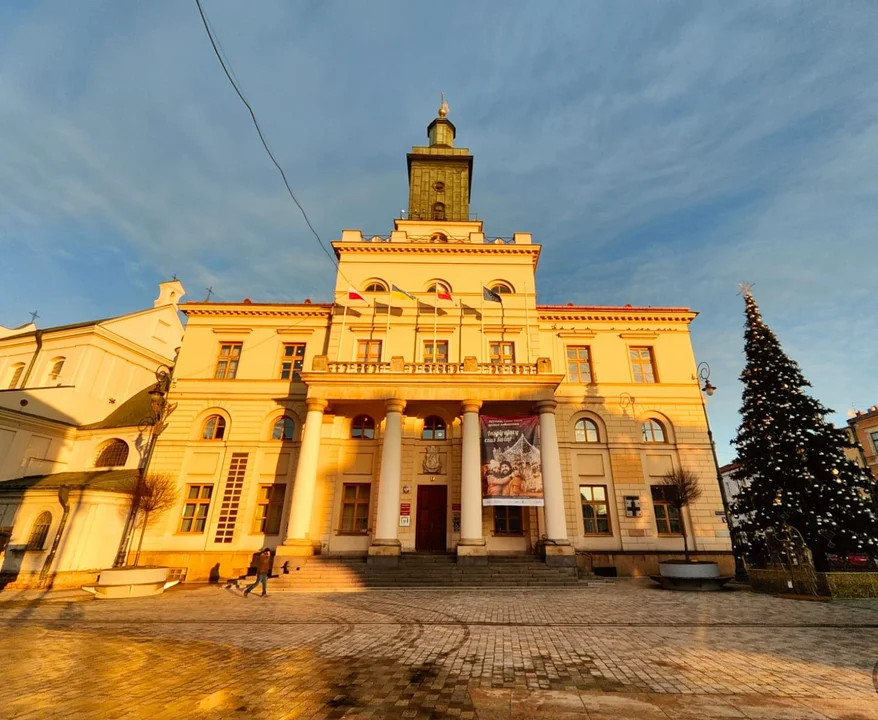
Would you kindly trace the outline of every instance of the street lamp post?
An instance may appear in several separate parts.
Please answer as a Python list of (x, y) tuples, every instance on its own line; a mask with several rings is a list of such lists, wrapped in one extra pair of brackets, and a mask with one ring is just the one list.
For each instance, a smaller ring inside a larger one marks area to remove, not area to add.
[[(146, 476), (156, 442), (165, 428), (165, 421), (175, 408), (177, 404), (169, 404), (166, 399), (170, 389), (172, 376), (172, 369), (164, 365), (160, 365), (155, 372), (156, 384), (146, 393), (150, 396), (152, 414), (140, 422), (140, 431), (148, 435), (148, 439), (145, 444), (138, 471), (137, 484), (141, 483)], [(133, 504), (127, 520), (121, 543), (113, 567), (123, 566), (127, 561), (128, 550), (134, 531), (137, 512), (138, 508)]]
[(730, 506), (717, 457), (715, 444), (707, 412), (705, 396), (710, 397), (714, 394), (717, 388), (710, 381), (710, 365), (706, 362), (700, 362), (696, 369), (699, 391), (709, 439), (726, 521), (729, 530), (735, 564), (735, 574), (736, 580), (746, 580), (746, 571), (740, 557), (738, 545), (736, 541), (736, 532), (730, 510)]

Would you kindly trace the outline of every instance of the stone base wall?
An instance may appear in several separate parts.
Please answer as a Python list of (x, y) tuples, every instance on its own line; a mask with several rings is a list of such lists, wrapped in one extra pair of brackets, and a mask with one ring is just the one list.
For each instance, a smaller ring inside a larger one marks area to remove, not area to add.
[[(684, 559), (683, 553), (654, 552), (634, 552), (614, 551), (600, 552), (591, 551), (577, 553), (577, 565), (581, 571), (599, 575), (611, 572), (614, 567), (616, 577), (641, 577), (659, 574), (659, 563), (664, 560), (679, 560)], [(694, 551), (689, 553), (691, 560), (717, 562), (722, 576), (734, 576), (735, 572), (734, 555), (730, 552), (716, 552)]]
[(86, 571), (75, 571), (54, 573), (49, 575), (45, 585), (40, 586), (40, 573), (0, 574), (0, 590), (48, 589), (69, 589), (78, 588), (84, 585), (90, 585), (95, 583), (101, 570), (90, 570)]
[[(821, 573), (813, 573), (818, 595), (835, 598), (878, 598), (878, 572), (835, 572)], [(811, 595), (814, 590), (807, 572), (801, 570), (751, 569), (747, 570), (751, 587), (758, 592), (778, 594), (796, 594)]]
[[(249, 551), (208, 551), (192, 552), (170, 551), (142, 551), (139, 564), (143, 566), (150, 565), (186, 569), (185, 582), (220, 582), (245, 575), (248, 568), (252, 565), (253, 553)], [(133, 561), (133, 552), (129, 556), (129, 562)]]

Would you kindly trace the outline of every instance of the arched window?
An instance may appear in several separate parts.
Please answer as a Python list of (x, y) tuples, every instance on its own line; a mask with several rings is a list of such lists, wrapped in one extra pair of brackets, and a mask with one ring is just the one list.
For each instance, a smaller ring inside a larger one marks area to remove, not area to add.
[(293, 419), (287, 416), (283, 416), (278, 418), (273, 427), (271, 438), (273, 440), (290, 441), (294, 439), (295, 423)]
[(129, 453), (129, 445), (123, 440), (116, 438), (108, 441), (102, 445), (95, 460), (94, 468), (125, 466)]
[(51, 512), (45, 511), (38, 515), (32, 527), (30, 535), (26, 546), (26, 550), (40, 551), (44, 549), (45, 542), (52, 522)]
[(597, 424), (591, 419), (583, 418), (576, 421), (574, 428), (575, 442), (585, 442), (596, 443), (600, 441)]
[(384, 284), (380, 282), (375, 281), (371, 282), (365, 287), (364, 292), (369, 293), (387, 293), (387, 288)]
[(664, 426), (659, 421), (652, 419), (648, 419), (642, 424), (643, 442), (648, 443), (665, 443), (667, 440)]
[(437, 416), (430, 416), (425, 419), (422, 434), (422, 439), (427, 440), (446, 440), (446, 425), (444, 420)]
[(11, 369), (10, 381), (8, 385), (8, 389), (15, 389), (22, 377), (25, 367), (25, 363), (18, 363), (13, 365)]
[(52, 366), (49, 375), (49, 381), (55, 381), (60, 377), (66, 358), (62, 357), (57, 357), (52, 360)]
[(351, 433), (350, 437), (354, 439), (374, 439), (375, 435), (375, 421), (369, 416), (365, 415), (361, 415), (354, 418), (351, 427)]
[(432, 220), (446, 220), (445, 204), (441, 202), (435, 202), (432, 207)]
[(208, 418), (204, 424), (202, 434), (202, 439), (207, 440), (221, 440), (224, 436), (226, 424), (225, 419), (219, 415), (213, 415)]
[(440, 281), (439, 282), (431, 283), (427, 289), (427, 293), (450, 293), (450, 288), (446, 282)]
[(505, 283), (499, 282), (493, 285), (490, 289), (493, 292), (499, 294), (512, 294), (512, 287)]

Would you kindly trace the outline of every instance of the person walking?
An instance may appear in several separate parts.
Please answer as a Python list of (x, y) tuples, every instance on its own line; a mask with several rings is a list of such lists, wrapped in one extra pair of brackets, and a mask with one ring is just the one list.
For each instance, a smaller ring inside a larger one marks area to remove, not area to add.
[(257, 577), (255, 581), (244, 590), (244, 597), (247, 597), (254, 588), (261, 583), (262, 587), (262, 597), (267, 597), (267, 581), (271, 568), (271, 552), (269, 548), (264, 548), (262, 552), (257, 556), (255, 567), (257, 572)]

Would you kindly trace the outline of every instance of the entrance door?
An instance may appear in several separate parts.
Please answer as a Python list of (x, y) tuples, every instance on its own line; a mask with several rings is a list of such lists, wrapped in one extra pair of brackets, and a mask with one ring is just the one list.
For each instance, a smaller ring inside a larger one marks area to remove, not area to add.
[(447, 485), (423, 485), (418, 486), (417, 499), (416, 540), (416, 550), (422, 552), (446, 552)]

